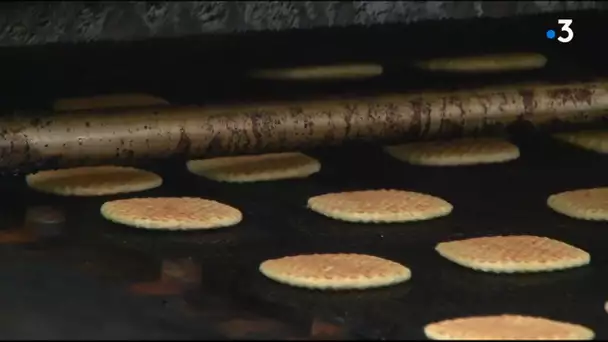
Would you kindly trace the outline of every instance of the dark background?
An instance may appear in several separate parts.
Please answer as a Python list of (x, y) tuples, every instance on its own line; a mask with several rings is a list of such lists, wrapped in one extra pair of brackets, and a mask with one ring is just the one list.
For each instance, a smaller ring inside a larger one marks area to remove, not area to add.
[(565, 11), (608, 9), (606, 2), (592, 1), (391, 1), (200, 1), (178, 1), (172, 2), (154, 1), (95, 1), (68, 1), (22, 2), (13, 1), (0, 3), (0, 46), (40, 45), (50, 43), (105, 41), (133, 41), (154, 38), (180, 37), (204, 34), (220, 34), (240, 32), (282, 31), (292, 29), (332, 28), (384, 24), (409, 23), (450, 19), (493, 18), (511, 17)]
[[(607, 12), (594, 10), (573, 12), (569, 14), (557, 13), (490, 19), (423, 21), (413, 24), (390, 24), (367, 27), (327, 28), (300, 30), (230, 33), (173, 38), (157, 38), (136, 42), (111, 42), (67, 43), (1, 48), (0, 52), (2, 63), (0, 68), (4, 81), (0, 87), (0, 100), (5, 107), (45, 108), (52, 99), (63, 96), (76, 96), (133, 91), (162, 95), (173, 103), (198, 103), (244, 101), (301, 97), (336, 94), (352, 94), (432, 88), (454, 88), (524, 81), (577, 81), (603, 76), (607, 52), (599, 45), (606, 32)], [(504, 52), (539, 52), (548, 55), (549, 63), (544, 70), (481, 76), (430, 74), (411, 69), (411, 62), (425, 58)], [(250, 80), (244, 76), (247, 71), (256, 68), (347, 62), (371, 62), (384, 64), (385, 73), (382, 77), (363, 81), (323, 83), (288, 83)], [(545, 33), (548, 29), (559, 30), (557, 18), (572, 18), (575, 37), (570, 43), (564, 44), (546, 38)]]

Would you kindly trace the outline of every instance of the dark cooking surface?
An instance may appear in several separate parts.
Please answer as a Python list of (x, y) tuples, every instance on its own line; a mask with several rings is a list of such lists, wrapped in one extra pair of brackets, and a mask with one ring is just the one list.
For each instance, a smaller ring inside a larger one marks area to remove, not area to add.
[[(58, 198), (25, 190), (21, 179), (7, 179), (2, 186), (5, 195), (13, 200), (2, 209), (7, 226), (24, 212), (25, 205), (51, 205), (65, 209), (69, 233), (67, 241), (50, 246), (41, 243), (28, 247), (10, 247), (11, 255), (0, 267), (6, 280), (14, 277), (11, 272), (40, 272), (20, 259), (43, 260), (56, 266), (35, 276), (39, 284), (52, 284), (49, 279), (71, 268), (85, 273), (91, 285), (67, 284), (62, 285), (112, 292), (108, 288), (126, 289), (129, 284), (157, 279), (160, 259), (190, 257), (202, 266), (201, 287), (171, 300), (122, 293), (114, 299), (89, 301), (68, 290), (56, 293), (49, 288), (37, 289), (35, 300), (43, 309), (22, 307), (21, 311), (2, 304), (0, 314), (28, 315), (29, 310), (41, 310), (39, 315), (48, 315), (63, 304), (46, 302), (49, 297), (71, 302), (74, 308), (61, 311), (54, 317), (61, 322), (61, 312), (79, 312), (105, 302), (112, 311), (112, 302), (120, 301), (130, 314), (108, 314), (113, 321), (122, 320), (125, 326), (145, 326), (147, 319), (156, 319), (155, 309), (188, 327), (179, 329), (182, 338), (205, 338), (203, 326), (208, 325), (226, 337), (310, 338), (319, 322), (324, 322), (355, 338), (422, 338), (423, 324), (444, 318), (473, 314), (517, 313), (539, 315), (586, 325), (595, 330), (598, 339), (608, 338), (608, 316), (603, 309), (608, 285), (608, 255), (605, 251), (606, 224), (577, 221), (554, 213), (544, 204), (548, 195), (568, 189), (603, 186), (608, 157), (582, 151), (529, 132), (518, 132), (513, 138), (522, 149), (522, 158), (510, 164), (455, 168), (432, 168), (407, 166), (382, 154), (376, 145), (309, 152), (323, 162), (322, 172), (307, 179), (242, 185), (214, 183), (188, 174), (182, 164), (154, 168), (166, 178), (162, 188), (134, 195), (196, 195), (215, 199), (234, 205), (244, 212), (244, 221), (237, 226), (213, 232), (179, 233), (142, 232), (107, 223), (98, 215), (99, 205), (108, 198), (84, 199)], [(435, 243), (452, 239), (499, 233), (527, 233), (558, 238), (589, 251), (592, 256), (592, 265), (578, 269), (545, 274), (496, 276), (472, 271), (455, 265), (439, 257), (433, 250)], [(266, 258), (299, 252), (367, 252), (399, 261), (411, 268), (414, 277), (407, 284), (367, 292), (325, 293), (290, 288), (265, 279), (257, 271), (257, 265)], [(329, 192), (367, 188), (395, 188), (419, 191), (443, 197), (455, 205), (453, 214), (444, 218), (420, 223), (371, 226), (332, 221), (305, 209), (308, 196)], [(4, 287), (0, 294), (14, 299), (29, 295), (27, 286)], [(164, 334), (175, 333), (174, 323), (154, 325)], [(143, 309), (139, 300), (155, 307)], [(78, 336), (95, 337), (98, 333), (92, 332)], [(163, 300), (174, 304), (158, 307)], [(179, 320), (186, 312), (191, 320)]]
[(62, 265), (44, 260), (34, 260), (22, 257), (24, 253), (3, 249), (0, 253), (3, 259), (0, 263), (0, 270), (3, 280), (0, 284), (0, 300), (2, 304), (0, 330), (0, 339), (125, 339), (164, 340), (169, 339), (192, 340), (200, 338), (210, 339), (220, 337), (207, 324), (186, 316), (171, 307), (170, 303), (157, 298), (137, 298), (122, 292), (118, 286), (87, 277)]

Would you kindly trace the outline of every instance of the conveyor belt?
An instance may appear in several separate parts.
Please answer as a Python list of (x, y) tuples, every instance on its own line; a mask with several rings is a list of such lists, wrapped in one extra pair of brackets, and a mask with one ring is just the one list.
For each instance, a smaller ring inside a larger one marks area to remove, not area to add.
[[(203, 259), (203, 291), (236, 298), (262, 312), (282, 316), (289, 312), (301, 315), (319, 316), (343, 323), (353, 333), (365, 338), (421, 338), (424, 323), (453, 316), (507, 312), (534, 314), (585, 324), (594, 329), (599, 340), (608, 337), (604, 304), (608, 297), (604, 290), (608, 284), (608, 256), (603, 240), (607, 238), (605, 223), (577, 221), (552, 212), (545, 204), (548, 195), (568, 189), (603, 186), (608, 165), (607, 157), (556, 142), (540, 133), (523, 131), (515, 132), (512, 138), (521, 148), (522, 158), (509, 164), (454, 168), (433, 168), (408, 166), (382, 154), (378, 146), (366, 146), (308, 151), (323, 162), (322, 172), (307, 179), (242, 185), (214, 183), (188, 174), (181, 163), (158, 170), (167, 180), (163, 188), (150, 191), (148, 195), (197, 195), (231, 203), (246, 213), (241, 225), (221, 231), (189, 234), (142, 232), (114, 226), (101, 220), (97, 210), (104, 199), (58, 199), (39, 195), (37, 203), (63, 202), (74, 221), (71, 225), (82, 233), (77, 235), (100, 246), (108, 244), (141, 251), (156, 258), (187, 256)], [(368, 292), (328, 294), (289, 288), (272, 282), (258, 274), (257, 265), (265, 259), (290, 254), (333, 251), (367, 253), (385, 257), (404, 263), (412, 269), (413, 277), (410, 283)], [(496, 276), (467, 270), (440, 258), (433, 250), (435, 244), (446, 240), (492, 234), (512, 234), (525, 233), (554, 237), (581, 247), (592, 254), (592, 265), (578, 269), (545, 274)], [(443, 197), (455, 205), (454, 213), (445, 218), (412, 224), (370, 225), (344, 223), (327, 219), (306, 209), (304, 204), (309, 196), (322, 193), (367, 188), (395, 188), (419, 191)]]
[[(360, 152), (342, 160), (342, 171), (376, 173), (377, 179), (361, 183), (361, 187), (392, 187), (416, 190), (435, 194), (447, 199), (455, 205), (454, 213), (442, 221), (380, 228), (335, 222), (306, 211), (293, 209), (287, 219), (294, 235), (291, 253), (333, 251), (364, 252), (388, 257), (411, 266), (413, 273), (410, 293), (395, 299), (379, 300), (374, 306), (360, 305), (357, 300), (343, 302), (338, 317), (364, 338), (421, 338), (424, 323), (453, 316), (510, 312), (541, 315), (585, 324), (596, 329), (598, 340), (607, 335), (603, 305), (607, 298), (604, 291), (608, 279), (605, 275), (608, 258), (603, 241), (606, 236), (604, 223), (578, 221), (554, 213), (545, 206), (548, 194), (570, 189), (605, 185), (604, 177), (608, 158), (543, 139), (532, 139), (521, 135), (518, 140), (522, 149), (522, 159), (511, 164), (443, 169), (406, 166), (383, 156)], [(432, 249), (437, 242), (459, 238), (493, 234), (512, 234), (525, 233), (550, 236), (578, 245), (591, 253), (593, 262), (589, 267), (569, 271), (536, 275), (493, 276), (464, 269), (440, 258)], [(248, 299), (284, 305), (306, 298), (307, 294), (293, 292), (290, 300), (283, 296), (276, 300), (275, 291), (287, 292), (279, 286), (270, 284), (254, 293), (243, 289)], [(310, 313), (323, 314), (332, 301), (320, 300)], [(248, 266), (253, 278), (255, 264), (251, 262)], [(306, 246), (302, 246), (302, 234), (308, 237)], [(305, 200), (293, 198), (291, 205)]]
[(100, 281), (49, 258), (34, 259), (22, 251), (7, 249), (3, 246), (0, 250), (0, 270), (4, 279), (0, 284), (0, 298), (3, 304), (0, 314), (3, 318), (0, 324), (0, 338), (8, 340), (66, 340), (119, 340), (123, 339), (146, 340), (193, 340), (222, 338), (220, 334), (205, 322), (188, 316), (154, 298), (135, 298), (126, 293), (116, 284)]

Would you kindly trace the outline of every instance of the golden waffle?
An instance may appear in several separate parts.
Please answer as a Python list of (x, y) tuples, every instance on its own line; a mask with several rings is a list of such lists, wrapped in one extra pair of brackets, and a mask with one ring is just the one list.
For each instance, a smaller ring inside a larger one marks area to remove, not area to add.
[(141, 107), (159, 105), (167, 105), (170, 103), (164, 99), (145, 94), (114, 94), (112, 95), (102, 95), (90, 97), (69, 98), (56, 100), (53, 105), (53, 109), (56, 111), (69, 111), (93, 109), (128, 107)]
[(32, 174), (26, 175), (26, 181), (29, 187), (42, 192), (65, 196), (98, 196), (141, 191), (159, 187), (162, 183), (162, 178), (154, 173), (147, 171), (130, 167), (112, 166), (97, 166), (95, 167), (83, 167), (64, 169), (43, 171)]
[(608, 153), (608, 131), (600, 130), (594, 130), (592, 131), (582, 131), (578, 132), (566, 133), (555, 134), (554, 138), (577, 146), (586, 149), (594, 151), (600, 153)]
[(544, 318), (506, 314), (494, 316), (481, 316), (451, 319), (429, 324), (424, 327), (425, 336), (433, 340), (592, 340), (595, 335), (592, 330), (581, 325), (557, 321)]
[(340, 290), (373, 288), (391, 285), (407, 281), (411, 276), (410, 270), (401, 264), (378, 257), (358, 254), (311, 254), (285, 257), (278, 259), (264, 261), (259, 268), (260, 272), (269, 278), (275, 281), (297, 287), (313, 289)]
[(250, 76), (254, 78), (278, 80), (316, 80), (339, 79), (350, 79), (367, 78), (377, 76), (383, 74), (383, 66), (374, 64), (351, 64), (347, 65), (312, 66), (292, 68), (258, 70), (251, 73)]
[(440, 58), (427, 61), (419, 62), (418, 67), (431, 71), (454, 72), (496, 72), (518, 70), (538, 69), (542, 68), (546, 65), (547, 61), (546, 57), (540, 54), (532, 53), (516, 53), (514, 54), (500, 54), (479, 56), (450, 58)]
[(101, 208), (101, 213), (103, 217), (113, 222), (139, 228), (165, 230), (183, 230), (212, 229), (235, 225), (242, 220), (242, 214), (238, 209), (215, 201), (198, 198), (183, 197), (179, 198), (170, 198), (139, 198), (116, 200), (104, 203)]
[(197, 160), (192, 160), (187, 162), (187, 168), (191, 173), (217, 181), (241, 183), (244, 182), (252, 182), (278, 180), (282, 179), (303, 178), (320, 171), (321, 165), (317, 160), (299, 152), (293, 152), (289, 153), (276, 153), (246, 156), (225, 157)]
[(384, 190), (370, 190), (336, 193), (332, 193), (313, 197), (308, 200), (308, 207), (312, 210), (328, 217), (340, 220), (354, 222), (369, 222), (378, 223), (401, 222), (425, 220), (448, 215), (452, 210), (452, 205), (443, 199), (425, 194), (407, 191), (382, 189)]
[(583, 189), (563, 192), (549, 196), (546, 204), (555, 211), (564, 215), (579, 219), (601, 221), (608, 220), (608, 188), (593, 188), (589, 189)]
[(523, 236), (504, 236), (482, 237), (439, 243), (436, 247), (436, 251), (442, 256), (453, 262), (465, 267), (485, 272), (506, 273), (551, 271), (577, 267), (590, 263), (590, 255), (583, 250), (559, 241), (544, 237), (521, 235)]
[(518, 147), (505, 140), (494, 138), (465, 138), (456, 140), (425, 142), (419, 142), (399, 145), (387, 146), (384, 149), (386, 153), (399, 160), (417, 165), (440, 166), (456, 166), (507, 162), (518, 158), (520, 154)]

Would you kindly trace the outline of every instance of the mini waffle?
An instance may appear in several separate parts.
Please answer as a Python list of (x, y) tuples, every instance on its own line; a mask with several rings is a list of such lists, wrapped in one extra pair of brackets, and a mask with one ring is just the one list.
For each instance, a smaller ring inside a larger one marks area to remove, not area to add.
[(362, 289), (382, 287), (404, 282), (410, 279), (411, 273), (407, 267), (392, 261), (369, 255), (355, 254), (313, 254), (292, 256), (264, 261), (259, 268), (260, 272), (272, 280), (292, 286), (312, 289), (331, 290), (345, 290)]
[(167, 230), (182, 230), (213, 229), (235, 225), (242, 220), (242, 214), (238, 209), (215, 201), (198, 198), (191, 198), (187, 197), (177, 198), (166, 197), (168, 198), (139, 198), (116, 200), (104, 203), (101, 208), (101, 213), (103, 217), (113, 222), (137, 228)]
[(537, 317), (514, 315), (499, 315), (495, 316), (482, 316), (451, 319), (429, 324), (424, 327), (424, 333), (431, 340), (592, 340), (595, 334), (592, 330), (584, 326)]
[(420, 193), (396, 190), (367, 190), (337, 193), (333, 193), (312, 197), (308, 201), (308, 207), (312, 210), (328, 217), (340, 220), (354, 222), (369, 222), (378, 223), (401, 222), (425, 220), (448, 215), (453, 209), (452, 205), (443, 199), (429, 195)]
[(595, 130), (591, 131), (582, 131), (578, 132), (566, 133), (555, 134), (554, 137), (559, 140), (582, 148), (604, 154), (608, 153), (608, 131), (600, 130)]
[(549, 207), (557, 212), (570, 217), (584, 220), (603, 221), (608, 220), (608, 188), (593, 188), (589, 189), (583, 189), (563, 192), (549, 196), (547, 203)]
[(453, 72), (469, 72), (473, 73), (490, 72), (497, 72), (536, 69), (543, 68), (547, 62), (547, 58), (541, 54), (533, 53), (517, 53), (513, 54), (500, 54), (468, 57), (446, 58), (441, 58), (420, 62), (416, 65), (420, 68), (432, 71)]
[(253, 78), (267, 79), (274, 80), (313, 80), (352, 79), (367, 78), (381, 75), (383, 72), (383, 66), (374, 64), (353, 64), (349, 65), (338, 65), (316, 66), (312, 66), (293, 68), (260, 70), (254, 71), (249, 75)]
[(96, 167), (80, 167), (76, 168), (42, 171), (32, 174), (27, 175), (25, 179), (29, 187), (38, 191), (53, 194), (65, 196), (99, 196), (141, 191), (147, 190), (158, 187), (162, 184), (162, 178), (154, 173), (147, 171), (130, 167), (112, 166), (98, 166)]
[(192, 160), (187, 162), (187, 169), (192, 173), (215, 181), (232, 182), (237, 183), (266, 181), (297, 178), (304, 178), (319, 171), (321, 167), (319, 161), (304, 154), (296, 152), (291, 153), (275, 153), (259, 155), (228, 157), (223, 157), (199, 160)]
[(419, 142), (399, 145), (387, 146), (384, 148), (386, 153), (398, 160), (417, 165), (440, 166), (457, 166), (508, 162), (519, 158), (520, 154), (518, 147), (508, 141), (494, 138), (465, 138), (463, 139), (445, 141)]
[(544, 237), (521, 235), (523, 236), (504, 236), (482, 237), (440, 243), (436, 246), (436, 250), (440, 255), (453, 262), (465, 267), (485, 272), (506, 273), (529, 272), (538, 272), (560, 270), (582, 266), (590, 263), (590, 255), (583, 250), (559, 241)]
[(90, 97), (69, 98), (56, 100), (53, 105), (53, 109), (56, 111), (71, 111), (93, 109), (128, 107), (141, 107), (159, 105), (167, 105), (170, 103), (164, 99), (145, 94), (114, 94), (112, 95), (102, 95)]

